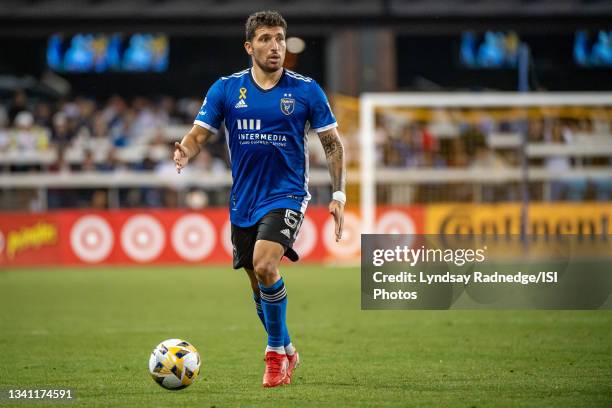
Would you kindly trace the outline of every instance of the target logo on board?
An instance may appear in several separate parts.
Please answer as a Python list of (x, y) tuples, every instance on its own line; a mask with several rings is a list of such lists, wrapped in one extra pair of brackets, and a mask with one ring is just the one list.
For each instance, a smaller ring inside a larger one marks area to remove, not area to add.
[(143, 214), (134, 216), (128, 219), (124, 225), (121, 232), (121, 244), (124, 251), (129, 257), (138, 262), (147, 262), (157, 258), (163, 249), (165, 244), (165, 231), (161, 224), (152, 216)]
[(417, 230), (413, 220), (410, 216), (403, 212), (395, 210), (391, 210), (384, 213), (379, 219), (376, 226), (376, 233), (379, 234), (400, 235), (399, 234), (408, 236), (403, 238), (395, 237), (395, 238), (400, 239), (402, 244), (411, 247), (415, 241)]
[(84, 262), (93, 263), (101, 262), (106, 259), (112, 250), (114, 242), (113, 232), (107, 221), (102, 217), (95, 215), (87, 215), (78, 219), (72, 227), (70, 234), (70, 241), (72, 249), (77, 257)]
[(336, 242), (335, 235), (335, 223), (333, 218), (331, 215), (324, 225), (322, 233), (324, 246), (331, 253), (340, 257), (349, 257), (357, 255), (361, 246), (361, 226), (360, 219), (354, 214), (345, 212), (344, 216), (343, 235), (342, 239), (338, 242)]
[(210, 221), (204, 216), (197, 214), (192, 214), (181, 217), (174, 225), (172, 230), (171, 237), (173, 247), (179, 256), (188, 261), (199, 261), (207, 257), (214, 248), (216, 241), (216, 233), (214, 228)]
[(416, 234), (416, 227), (411, 217), (402, 211), (392, 210), (383, 214), (379, 219), (377, 223), (376, 230), (376, 234), (402, 234), (411, 235)]
[(315, 246), (317, 241), (317, 230), (314, 224), (309, 217), (305, 217), (302, 222), (298, 236), (292, 248), (299, 254), (300, 258), (305, 258), (311, 253)]

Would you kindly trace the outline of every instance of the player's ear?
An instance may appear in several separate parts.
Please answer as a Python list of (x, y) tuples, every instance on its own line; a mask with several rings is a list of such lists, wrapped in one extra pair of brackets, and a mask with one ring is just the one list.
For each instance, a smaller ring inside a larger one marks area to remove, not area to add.
[(253, 51), (252, 45), (251, 42), (247, 41), (244, 43), (244, 47), (247, 53), (247, 54), (252, 55)]

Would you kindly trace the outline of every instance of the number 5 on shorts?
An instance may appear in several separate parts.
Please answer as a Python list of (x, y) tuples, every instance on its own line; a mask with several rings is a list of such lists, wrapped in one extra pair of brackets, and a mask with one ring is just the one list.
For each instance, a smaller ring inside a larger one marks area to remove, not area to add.
[(297, 232), (298, 233), (300, 228), (303, 221), (303, 215), (295, 211), (288, 209), (286, 209), (284, 220), (287, 226), (288, 226), (295, 231), (294, 236), (297, 236)]

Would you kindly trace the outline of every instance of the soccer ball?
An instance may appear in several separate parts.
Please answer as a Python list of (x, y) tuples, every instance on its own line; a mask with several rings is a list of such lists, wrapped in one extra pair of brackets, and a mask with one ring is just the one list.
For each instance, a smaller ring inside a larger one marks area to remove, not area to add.
[(186, 341), (179, 339), (168, 339), (156, 346), (152, 352), (149, 361), (149, 370), (152, 377), (159, 385), (168, 390), (179, 390), (185, 388), (193, 383), (199, 374), (201, 361), (200, 356), (195, 347)]

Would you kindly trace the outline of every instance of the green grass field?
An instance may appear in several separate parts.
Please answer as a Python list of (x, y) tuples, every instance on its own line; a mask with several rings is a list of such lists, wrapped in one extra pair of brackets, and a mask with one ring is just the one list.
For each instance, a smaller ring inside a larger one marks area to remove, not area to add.
[[(294, 384), (276, 389), (261, 389), (265, 335), (254, 309), (245, 273), (225, 267), (103, 268), (0, 271), (0, 340), (3, 352), (0, 361), (0, 387), (6, 395), (7, 388), (73, 388), (78, 399), (69, 406), (133, 407), (171, 406), (218, 407), (289, 406), (429, 406), (490, 407), (509, 406), (612, 406), (612, 311), (360, 311), (359, 269), (304, 266), (284, 267), (289, 299), (289, 329), (304, 362), (294, 376)], [(161, 339), (181, 337), (195, 344), (204, 359), (201, 377), (193, 386), (178, 392), (164, 391), (148, 375), (147, 364), (150, 351)]]

